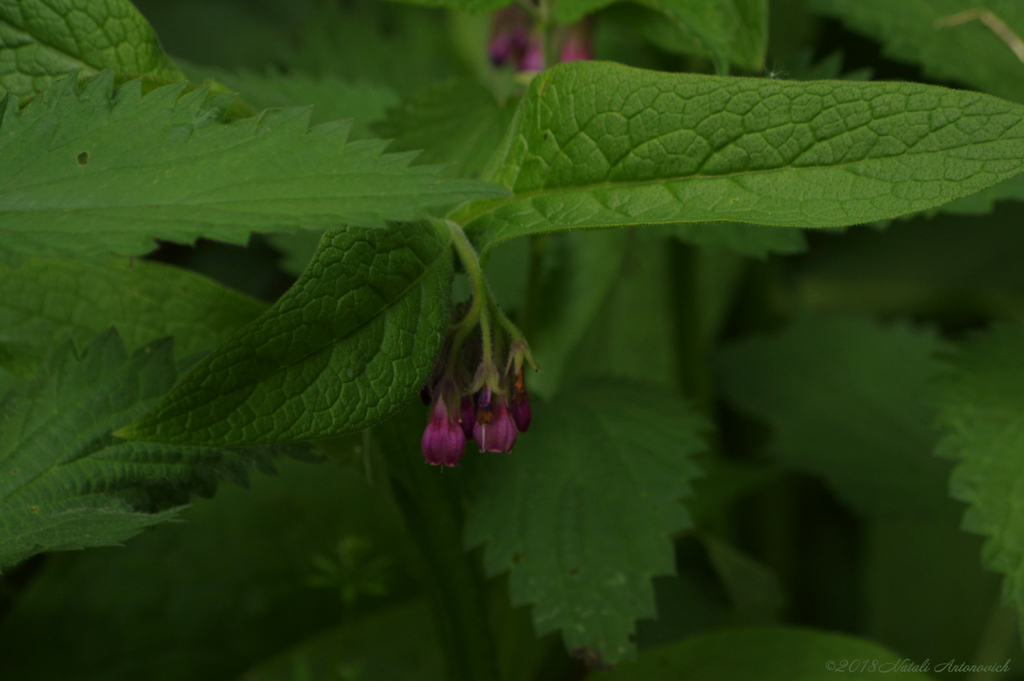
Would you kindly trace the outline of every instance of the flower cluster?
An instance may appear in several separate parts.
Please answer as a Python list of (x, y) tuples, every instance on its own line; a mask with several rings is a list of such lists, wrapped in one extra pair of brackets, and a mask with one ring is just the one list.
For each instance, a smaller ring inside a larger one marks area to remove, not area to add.
[[(538, 71), (544, 69), (543, 36), (530, 14), (520, 7), (509, 7), (495, 12), (492, 38), (489, 48), (491, 61), (496, 65), (509, 64), (519, 71)], [(561, 41), (561, 47), (558, 51), (559, 62), (566, 62), (592, 59), (589, 28), (582, 22), (567, 27)]]
[(472, 439), (482, 452), (511, 452), (519, 433), (528, 431), (532, 416), (528, 394), (524, 384), (524, 359), (529, 361), (529, 352), (524, 343), (513, 343), (504, 374), (498, 376), (492, 361), (482, 360), (476, 370), (476, 379), (470, 383), (464, 380), (467, 374), (459, 362), (456, 366), (441, 364), (435, 368), (433, 384), (427, 384), (421, 393), (424, 403), (431, 406), (431, 417), (421, 440), (421, 447), (425, 460), (432, 465), (457, 466), (461, 460), (468, 440)]

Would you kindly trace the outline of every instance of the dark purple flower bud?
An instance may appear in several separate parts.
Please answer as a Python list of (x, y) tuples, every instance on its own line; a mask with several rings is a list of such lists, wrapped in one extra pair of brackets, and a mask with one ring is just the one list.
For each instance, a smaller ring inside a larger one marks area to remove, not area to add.
[(517, 438), (516, 425), (511, 416), (503, 398), (499, 396), (496, 405), (489, 414), (488, 422), (481, 422), (479, 411), (477, 415), (477, 420), (473, 430), (473, 437), (480, 450), (486, 452), (510, 452)]
[(514, 392), (510, 405), (510, 411), (516, 426), (520, 432), (527, 432), (532, 418), (532, 414), (528, 394), (524, 388)]
[(461, 426), (464, 432), (466, 439), (472, 438), (473, 428), (476, 421), (476, 410), (472, 397), (468, 395), (461, 397), (460, 410), (460, 416)]
[(462, 427), (450, 419), (445, 399), (438, 399), (434, 406), (431, 419), (424, 432), (421, 442), (421, 449), (427, 463), (434, 465), (457, 466), (462, 457), (465, 447), (466, 439)]

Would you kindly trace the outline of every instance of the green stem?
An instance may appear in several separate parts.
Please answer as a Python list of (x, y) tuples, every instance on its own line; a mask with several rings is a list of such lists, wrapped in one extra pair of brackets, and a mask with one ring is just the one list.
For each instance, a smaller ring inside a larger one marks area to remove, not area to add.
[(481, 333), (483, 363), (493, 366), (492, 343), (490, 317), (491, 297), (487, 281), (482, 269), (478, 255), (460, 225), (452, 220), (444, 220), (452, 236), (454, 246), (470, 280), (473, 292), (472, 306), (464, 319), (452, 345), (452, 358), (456, 357), (461, 348), (462, 342), (475, 324), (479, 322)]
[(538, 27), (540, 31), (542, 40), (542, 56), (543, 58), (542, 71), (557, 63), (555, 26), (551, 19), (551, 0), (539, 0), (539, 5), (537, 17)]

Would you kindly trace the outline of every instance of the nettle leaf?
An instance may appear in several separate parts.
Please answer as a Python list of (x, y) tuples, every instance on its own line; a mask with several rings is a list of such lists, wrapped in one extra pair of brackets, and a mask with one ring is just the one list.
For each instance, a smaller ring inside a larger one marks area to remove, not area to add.
[(794, 627), (774, 627), (726, 630), (687, 638), (679, 643), (643, 651), (635, 662), (627, 662), (608, 672), (597, 671), (590, 676), (599, 681), (633, 680), (656, 681), (674, 681), (683, 677), (689, 681), (745, 681), (758, 678), (785, 679), (789, 681), (827, 681), (841, 672), (899, 672), (899, 678), (922, 681), (932, 678), (910, 661), (874, 642), (861, 638)]
[(501, 142), (515, 111), (515, 101), (511, 100), (502, 106), (488, 89), (473, 81), (450, 81), (424, 91), (404, 101), (397, 107), (391, 109), (385, 119), (373, 125), (373, 131), (381, 137), (393, 139), (389, 151), (425, 150), (416, 160), (426, 163), (455, 163), (454, 174), (461, 177), (477, 177)]
[(941, 403), (940, 420), (944, 434), (936, 453), (958, 462), (950, 479), (950, 493), (955, 498), (970, 505), (963, 518), (963, 529), (987, 537), (981, 559), (989, 569), (1004, 574), (1003, 600), (1024, 612), (1024, 513), (1021, 509), (1019, 488), (1024, 474), (1024, 326), (1014, 323), (1002, 323), (969, 341), (949, 360), (953, 374), (948, 377)]
[(354, 119), (349, 139), (360, 139), (372, 137), (369, 131), (369, 124), (382, 118), (387, 110), (398, 102), (397, 94), (390, 86), (379, 83), (351, 82), (335, 75), (325, 74), (315, 76), (292, 70), (285, 74), (271, 70), (263, 74), (248, 70), (234, 72), (213, 67), (182, 65), (191, 82), (204, 82), (210, 80), (237, 93), (256, 110), (295, 106), (313, 106), (309, 121), (311, 125), (342, 119)]
[(151, 26), (128, 0), (36, 0), (30, 3), (19, 0), (0, 0), (0, 96), (8, 92), (19, 98), (45, 91), (59, 77), (76, 71), (82, 76), (94, 75), (107, 68), (122, 73), (177, 81), (185, 78), (163, 51)]
[(474, 180), (440, 180), (440, 169), (428, 166), (408, 167), (412, 154), (382, 154), (386, 141), (346, 142), (351, 122), (335, 122), (308, 129), (309, 109), (270, 110), (259, 116), (224, 125), (215, 104), (208, 103), (204, 89), (180, 96), (186, 84), (163, 87), (142, 98), (138, 80), (112, 91), (113, 73), (104, 72), (78, 91), (73, 77), (64, 78), (22, 110), (8, 101), (0, 121), (0, 259), (16, 260), (27, 255), (61, 255), (138, 254), (153, 249), (153, 237), (188, 244), (200, 236), (243, 244), (252, 232), (336, 228), (340, 223), (379, 227), (387, 220), (407, 220), (426, 217), (427, 209), (506, 191)]
[[(653, 44), (666, 51), (708, 57), (713, 60), (719, 73), (727, 74), (730, 63), (746, 69), (760, 71), (763, 67), (768, 35), (768, 0), (714, 0), (699, 2), (688, 0), (635, 0), (636, 4), (620, 4), (610, 8), (602, 17), (636, 30)], [(553, 6), (556, 19), (569, 22), (578, 20), (595, 9), (612, 4), (616, 0), (561, 0)]]
[(191, 492), (212, 495), (218, 476), (226, 476), (245, 484), (246, 466), (261, 460), (268, 466), (267, 453), (261, 450), (224, 450), (120, 441), (110, 433), (148, 410), (173, 385), (176, 375), (170, 338), (155, 342), (129, 356), (115, 330), (96, 337), (79, 355), (70, 343), (54, 350), (35, 380), (0, 397), (0, 567), (9, 566), (39, 552), (118, 544), (146, 527), (174, 517)]
[(808, 0), (808, 5), (815, 11), (839, 18), (853, 30), (869, 35), (882, 43), (884, 53), (891, 58), (920, 64), (927, 75), (935, 78), (956, 80), (1007, 99), (1024, 102), (1024, 66), (1007, 43), (993, 31), (976, 19), (953, 26), (936, 26), (937, 22), (967, 10), (987, 9), (1019, 36), (1024, 36), (1024, 6), (1014, 0), (901, 0), (895, 3), (884, 0)]
[(0, 365), (24, 375), (34, 374), (51, 348), (70, 339), (80, 347), (110, 326), (117, 328), (129, 352), (161, 337), (171, 335), (175, 337), (175, 354), (179, 358), (212, 349), (226, 341), (233, 333), (263, 312), (267, 306), (191, 271), (146, 260), (111, 259), (105, 266), (86, 261), (31, 258), (16, 268), (0, 265), (0, 346), (8, 351), (8, 356), (0, 359)]
[(520, 439), (512, 456), (492, 458), (481, 474), (479, 491), (468, 511), (465, 532), (466, 546), (485, 545), (484, 564), (491, 576), (508, 570), (512, 605), (533, 604), (533, 619), (538, 636), (561, 628), (567, 648), (596, 648), (609, 662), (621, 659), (634, 651), (630, 637), (637, 619), (655, 616), (652, 576), (675, 573), (671, 534), (690, 528), (691, 520), (680, 500), (691, 495), (690, 481), (700, 473), (690, 457), (705, 448), (700, 433), (708, 427), (702, 419), (669, 391), (636, 383), (594, 382), (578, 385), (551, 403), (537, 402), (531, 432)]
[(935, 354), (947, 346), (932, 333), (899, 325), (880, 326), (863, 318), (801, 318), (780, 333), (744, 339), (721, 350), (715, 360), (721, 393), (740, 409), (769, 423), (775, 435), (769, 452), (786, 466), (820, 475), (856, 511), (870, 517), (925, 517), (946, 511), (946, 478), (949, 467), (931, 455), (934, 442), (931, 382), (941, 373), (941, 365)]
[(470, 203), (455, 214), (484, 249), (509, 238), (558, 229), (616, 227), (657, 223), (728, 221), (795, 227), (836, 227), (887, 218), (930, 207), (976, 192), (1024, 170), (1024, 107), (982, 94), (911, 83), (836, 81), (802, 82), (651, 72), (609, 63), (577, 62), (557, 66), (533, 79), (487, 178), (513, 190), (513, 197)]
[(295, 441), (336, 436), (366, 428), (394, 414), (426, 383), (447, 328), (453, 271), (449, 234), (434, 222), (400, 224), (387, 229), (350, 228), (326, 233), (310, 265), (292, 288), (264, 314), (196, 366), (151, 412), (117, 433), (121, 437), (160, 442), (231, 445)]

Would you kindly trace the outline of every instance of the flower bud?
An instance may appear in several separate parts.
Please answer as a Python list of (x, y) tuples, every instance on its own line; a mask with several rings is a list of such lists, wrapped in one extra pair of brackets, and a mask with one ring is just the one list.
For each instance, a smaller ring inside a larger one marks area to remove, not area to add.
[(466, 440), (462, 427), (450, 418), (445, 400), (439, 396), (435, 403), (431, 419), (424, 432), (421, 442), (421, 449), (427, 463), (434, 465), (457, 466), (464, 452)]
[(532, 418), (532, 414), (528, 394), (524, 388), (514, 392), (510, 405), (510, 412), (517, 428), (521, 432), (527, 432)]
[(510, 452), (517, 438), (516, 425), (505, 403), (504, 398), (499, 396), (496, 405), (488, 414), (490, 418), (485, 421), (480, 420), (481, 414), (478, 410), (476, 422), (473, 429), (473, 437), (480, 450), (486, 452)]
[(460, 409), (460, 418), (461, 426), (464, 432), (466, 439), (472, 438), (474, 425), (476, 421), (476, 410), (472, 396), (466, 395), (461, 398)]

